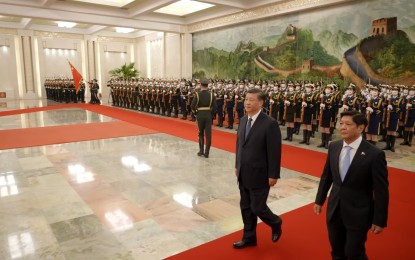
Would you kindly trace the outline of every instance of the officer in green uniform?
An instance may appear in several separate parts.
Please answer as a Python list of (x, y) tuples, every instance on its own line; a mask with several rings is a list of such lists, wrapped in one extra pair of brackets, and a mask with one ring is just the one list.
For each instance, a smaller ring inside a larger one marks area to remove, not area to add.
[[(199, 82), (201, 83), (201, 88), (199, 92), (195, 92), (195, 96), (192, 101), (191, 106), (192, 112), (197, 115), (198, 132), (199, 142), (199, 152), (196, 154), (199, 156), (209, 157), (209, 152), (211, 144), (212, 120), (214, 114), (216, 113), (217, 107), (216, 99), (211, 91), (208, 90), (208, 85), (209, 81), (207, 79), (203, 79)], [(206, 146), (204, 150), (204, 136), (206, 133)]]

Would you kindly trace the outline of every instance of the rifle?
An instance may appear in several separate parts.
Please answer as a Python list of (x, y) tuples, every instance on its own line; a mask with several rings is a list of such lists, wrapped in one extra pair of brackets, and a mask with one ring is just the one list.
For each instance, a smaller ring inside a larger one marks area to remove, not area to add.
[(285, 100), (286, 102), (288, 98), (288, 94), (286, 91), (284, 99), (284, 110), (283, 118), (284, 122), (286, 120), (287, 108), (287, 103), (286, 105)]
[[(367, 116), (366, 114), (368, 124), (367, 125), (365, 129), (365, 132), (369, 131), (368, 130), (370, 119), (371, 115), (372, 114), (367, 112)], [(366, 109), (367, 109), (367, 108), (372, 106), (372, 100), (369, 100), (368, 105)]]
[(404, 122), (404, 125), (406, 125), (408, 120), (409, 110), (408, 106), (407, 106), (410, 102), (410, 101), (407, 97), (406, 102), (406, 103), (405, 107), (406, 105), (406, 110)]
[[(391, 109), (390, 111), (387, 107), (388, 111), (387, 114), (386, 123), (385, 127), (388, 128), (390, 119)], [(389, 97), (388, 102), (388, 106), (391, 105), (391, 97)]]
[[(301, 123), (303, 123), (305, 111), (305, 108), (302, 103), (301, 118), (300, 116)], [(303, 92), (302, 101), (302, 102), (306, 102), (305, 92), (304, 94)]]
[(271, 103), (271, 100), (273, 100), (272, 95), (272, 91), (270, 97), (269, 95), (270, 101), (269, 112), (269, 116), (272, 116), (272, 111), (273, 103)]
[[(320, 110), (319, 121), (321, 128), (322, 126), (323, 116), (324, 108), (320, 106)], [(320, 105), (324, 103), (324, 94), (320, 94), (323, 96), (320, 98)]]

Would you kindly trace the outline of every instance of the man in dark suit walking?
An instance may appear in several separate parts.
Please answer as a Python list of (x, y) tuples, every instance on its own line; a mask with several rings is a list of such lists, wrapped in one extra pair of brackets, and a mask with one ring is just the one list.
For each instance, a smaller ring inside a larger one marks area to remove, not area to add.
[(361, 135), (368, 122), (364, 115), (356, 111), (341, 112), (340, 127), (340, 133), (343, 139), (330, 143), (327, 158), (321, 178), (314, 206), (314, 211), (317, 215), (321, 213), (321, 209), (326, 199), (330, 187), (332, 187), (328, 202), (326, 220), (331, 248), (332, 259), (341, 260), (354, 259), (368, 259), (365, 249), (365, 244), (368, 230), (375, 234), (381, 233), (387, 224), (389, 195), (388, 188), (388, 174), (385, 153), (381, 150), (362, 139)]
[(235, 174), (238, 180), (241, 199), (240, 204), (241, 212), (244, 225), (244, 230), (242, 240), (234, 243), (233, 248), (240, 249), (250, 246), (257, 246), (256, 228), (258, 217), (272, 229), (272, 241), (276, 242), (280, 239), (282, 231), (282, 222), (281, 218), (273, 213), (266, 204), (270, 188), (275, 185), (280, 177), (281, 147), (281, 133), (277, 121), (261, 111), (266, 95), (259, 89), (254, 88), (247, 91), (244, 103), (244, 107), (247, 115), (241, 118), (240, 125), (237, 134), (236, 157)]

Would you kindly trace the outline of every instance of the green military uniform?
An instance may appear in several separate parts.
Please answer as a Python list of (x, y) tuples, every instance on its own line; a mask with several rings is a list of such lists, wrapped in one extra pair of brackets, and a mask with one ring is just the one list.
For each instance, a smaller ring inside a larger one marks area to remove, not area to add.
[[(199, 152), (196, 154), (199, 156), (209, 157), (209, 152), (211, 144), (212, 119), (215, 112), (216, 114), (217, 106), (216, 99), (211, 91), (207, 90), (208, 82), (207, 80), (201, 80), (202, 89), (199, 92), (195, 92), (195, 96), (191, 104), (191, 108), (193, 112), (197, 115), (198, 133), (199, 141)], [(206, 133), (206, 146), (204, 150), (204, 136)]]

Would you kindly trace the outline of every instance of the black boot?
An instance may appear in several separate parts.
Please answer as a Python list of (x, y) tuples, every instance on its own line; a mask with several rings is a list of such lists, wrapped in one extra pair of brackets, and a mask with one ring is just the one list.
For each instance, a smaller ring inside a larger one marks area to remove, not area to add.
[(303, 131), (303, 140), (298, 143), (300, 144), (305, 144), (307, 139), (308, 132), (305, 128)]
[(290, 129), (292, 128), (288, 127), (286, 128), (287, 134), (286, 138), (282, 139), (288, 141), (289, 139), (291, 129), (290, 131)]
[(398, 126), (398, 131), (397, 129), (398, 134), (398, 138), (403, 138), (404, 136), (404, 126)]
[(233, 129), (233, 121), (229, 121), (229, 123), (227, 127), (225, 128), (232, 129)]
[(311, 133), (313, 133), (309, 130), (307, 131), (306, 140), (306, 145), (310, 145), (310, 141)]
[(322, 140), (321, 144), (316, 147), (320, 147), (320, 148), (325, 146), (326, 134), (327, 133), (322, 133), (321, 136), (321, 140)]
[(196, 154), (199, 156), (203, 156), (204, 154), (204, 140), (199, 138), (199, 152)]
[(315, 133), (316, 131), (317, 125), (312, 125), (311, 136), (313, 139), (315, 137)]
[(391, 136), (389, 135), (387, 135), (385, 140), (386, 144), (387, 145), (383, 148), (381, 149), (384, 150), (391, 150), (390, 139)]
[(294, 125), (294, 131), (293, 129), (294, 134), (298, 135), (299, 133), (300, 126), (299, 128), (300, 124), (297, 122), (295, 122)]
[(390, 143), (389, 141), (390, 145), (390, 150), (393, 152), (395, 152), (395, 147), (394, 149), (396, 138), (397, 137), (393, 135), (391, 136), (390, 137)]
[(402, 145), (408, 145), (409, 143), (409, 131), (404, 131), (403, 136), (403, 140), (405, 140), (401, 143), (399, 144)]
[(412, 144), (412, 143), (414, 132), (410, 131), (412, 132), (409, 132), (408, 142), (408, 146), (410, 146), (411, 148)]
[(215, 126), (222, 127), (222, 117), (218, 116), (218, 124)]
[(292, 128), (291, 127), (290, 134), (288, 141), (292, 142), (293, 138), (293, 133), (294, 135), (295, 130), (296, 129)]
[(329, 141), (331, 140), (331, 134), (326, 134), (325, 147), (324, 145), (325, 149), (328, 149), (329, 145)]
[(385, 127), (384, 130), (383, 128), (381, 132), (382, 134), (382, 138), (378, 141), (381, 142), (386, 142), (387, 138), (387, 130)]

